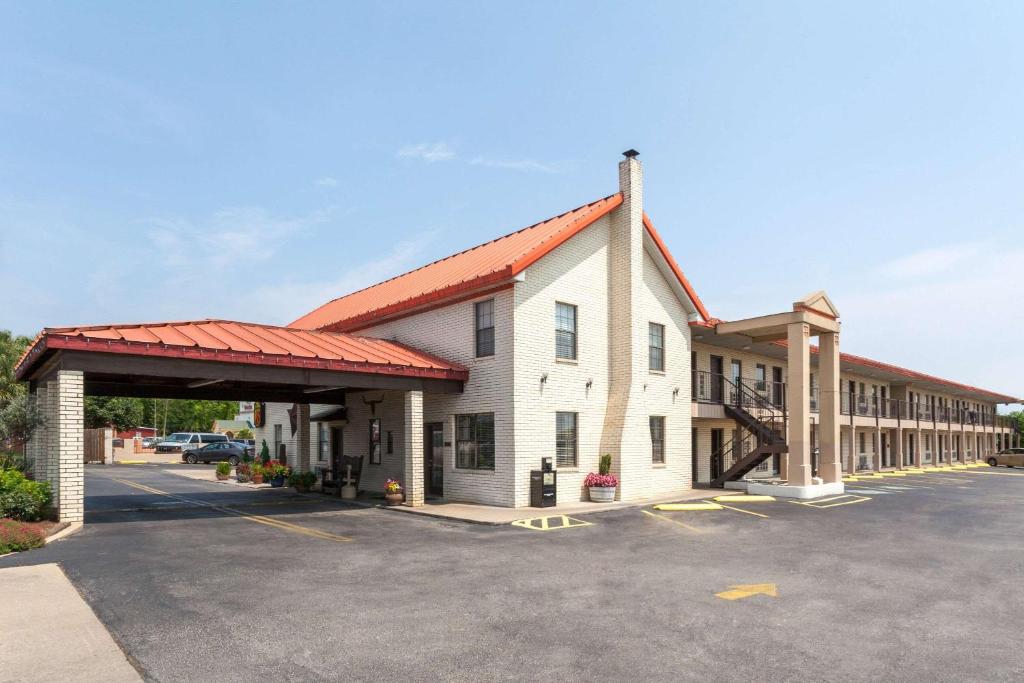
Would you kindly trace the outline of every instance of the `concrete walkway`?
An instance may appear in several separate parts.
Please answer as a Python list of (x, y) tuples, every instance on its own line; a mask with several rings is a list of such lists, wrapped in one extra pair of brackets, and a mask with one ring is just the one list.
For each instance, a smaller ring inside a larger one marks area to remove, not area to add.
[(56, 563), (0, 569), (0, 624), (0, 683), (69, 680), (106, 683), (137, 682), (142, 680), (103, 625), (85, 602)]
[(500, 525), (523, 519), (564, 515), (581, 515), (663, 503), (705, 499), (714, 496), (741, 493), (740, 491), (731, 491), (699, 489), (678, 492), (670, 495), (633, 502), (596, 503), (585, 501), (577, 501), (562, 503), (553, 507), (543, 508), (527, 507), (519, 508), (499, 507), (466, 503), (428, 503), (420, 507), (396, 506), (386, 509), (434, 517), (451, 519), (481, 524)]

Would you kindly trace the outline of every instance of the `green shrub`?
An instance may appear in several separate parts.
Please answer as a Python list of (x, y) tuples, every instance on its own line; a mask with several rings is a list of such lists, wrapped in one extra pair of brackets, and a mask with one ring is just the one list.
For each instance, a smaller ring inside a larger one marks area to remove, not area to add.
[(29, 468), (26, 459), (20, 454), (8, 452), (0, 452), (0, 470), (11, 469), (17, 470), (23, 472), (27, 472)]
[(18, 521), (7, 519), (0, 519), (0, 555), (8, 553), (41, 547), (45, 544), (43, 532), (32, 526)]
[(219, 475), (230, 475), (231, 465), (227, 462), (223, 461), (217, 463), (216, 468), (216, 473)]
[(606, 453), (601, 456), (599, 463), (599, 474), (604, 475), (608, 475), (611, 469), (612, 459), (611, 455)]
[(39, 482), (28, 479), (22, 472), (12, 469), (2, 469), (0, 473), (0, 517), (7, 517), (18, 520), (30, 521), (39, 519), (45, 511), (51, 500), (50, 485), (46, 482)]

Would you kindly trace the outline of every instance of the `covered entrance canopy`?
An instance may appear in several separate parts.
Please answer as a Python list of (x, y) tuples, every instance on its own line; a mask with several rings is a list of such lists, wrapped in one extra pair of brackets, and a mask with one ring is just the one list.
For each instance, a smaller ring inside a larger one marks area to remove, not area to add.
[(300, 426), (300, 469), (308, 469), (309, 403), (344, 405), (347, 392), (371, 390), (399, 390), (416, 396), (406, 404), (422, 408), (422, 393), (460, 393), (469, 374), (466, 368), (394, 341), (344, 334), (217, 320), (59, 328), (47, 328), (37, 337), (15, 367), (18, 380), (28, 381), (46, 419), (46, 424), (28, 445), (38, 478), (50, 481), (62, 520), (82, 520), (83, 468), (82, 440), (84, 395), (233, 400), (256, 400), (300, 404)]

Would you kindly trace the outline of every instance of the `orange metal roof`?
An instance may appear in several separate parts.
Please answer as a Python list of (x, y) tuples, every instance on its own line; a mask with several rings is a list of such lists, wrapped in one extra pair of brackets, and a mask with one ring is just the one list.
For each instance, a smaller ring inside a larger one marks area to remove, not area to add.
[[(350, 331), (366, 327), (384, 318), (431, 306), (465, 296), (509, 285), (515, 276), (573, 236), (622, 204), (622, 195), (617, 193), (568, 212), (427, 265), (389, 280), (331, 301), (293, 322), (291, 327)], [(644, 224), (703, 317), (708, 317), (704, 307), (645, 215)]]
[(15, 366), (20, 379), (47, 349), (68, 349), (127, 354), (210, 360), (260, 365), (292, 366), (354, 372), (462, 380), (468, 379), (467, 368), (396, 342), (341, 333), (316, 331), (220, 320), (194, 321), (56, 328), (46, 328), (36, 338)]

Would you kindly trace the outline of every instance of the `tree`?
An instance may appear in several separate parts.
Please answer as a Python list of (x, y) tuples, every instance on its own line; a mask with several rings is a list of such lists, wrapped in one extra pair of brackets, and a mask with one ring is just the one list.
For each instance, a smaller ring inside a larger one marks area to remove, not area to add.
[(26, 393), (22, 393), (9, 400), (0, 410), (0, 443), (23, 444), (29, 440), (35, 430), (43, 424), (44, 420), (35, 400)]
[(13, 335), (9, 330), (0, 330), (0, 408), (17, 396), (24, 394), (26, 390), (24, 385), (16, 381), (14, 375), (14, 367), (20, 357), (31, 342), (30, 338), (18, 335)]
[(247, 428), (242, 428), (235, 434), (236, 438), (241, 439), (254, 439), (253, 431)]
[(142, 399), (113, 397), (90, 396), (85, 398), (85, 426), (89, 428), (100, 428), (110, 426), (119, 432), (141, 425), (144, 415), (144, 405)]

